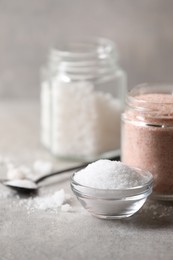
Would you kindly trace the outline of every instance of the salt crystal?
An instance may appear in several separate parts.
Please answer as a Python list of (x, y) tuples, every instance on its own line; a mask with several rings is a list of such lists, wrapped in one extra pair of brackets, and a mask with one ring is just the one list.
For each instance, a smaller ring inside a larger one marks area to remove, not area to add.
[(49, 173), (53, 170), (53, 166), (51, 162), (49, 161), (42, 160), (38, 160), (34, 162), (33, 167), (34, 171), (37, 173), (41, 174), (45, 174)]
[(7, 172), (7, 176), (8, 180), (20, 179), (24, 179), (29, 177), (31, 175), (31, 171), (28, 167), (24, 165), (18, 166), (19, 167), (12, 165), (14, 164), (8, 164), (7, 167), (8, 168)]
[[(142, 212), (144, 213), (142, 214), (146, 214), (148, 215), (153, 219), (157, 219), (168, 218), (172, 216), (173, 212), (173, 206), (170, 204), (164, 205), (163, 203), (155, 201), (150, 201), (150, 203), (146, 204), (143, 208)], [(153, 203), (155, 204), (150, 204)]]
[(64, 190), (60, 189), (62, 190), (58, 191), (55, 193), (53, 195), (41, 198), (38, 197), (33, 200), (34, 204), (35, 204), (36, 208), (46, 210), (46, 209), (50, 209), (59, 207), (64, 203), (65, 199), (65, 195)]
[(35, 172), (36, 174), (40, 174), (42, 175), (50, 173), (52, 171), (53, 167), (52, 163), (49, 161), (38, 160), (33, 163), (33, 171), (28, 167), (25, 165), (21, 165), (17, 166), (10, 162), (5, 163), (5, 160), (4, 162), (6, 166), (7, 170), (7, 178), (8, 180), (23, 179), (32, 179), (36, 176), (32, 173)]
[(66, 212), (68, 212), (72, 210), (72, 207), (67, 203), (61, 206), (61, 211)]
[(14, 197), (16, 195), (15, 191), (12, 191), (8, 189), (1, 189), (0, 192), (0, 199), (5, 199)]
[[(59, 84), (58, 81), (54, 80), (52, 88), (52, 130), (51, 134), (52, 140), (51, 147), (54, 154), (65, 156), (91, 156), (117, 149), (119, 149), (120, 143), (120, 122), (121, 106), (120, 101), (109, 94), (95, 90), (94, 85), (88, 82), (73, 83), (67, 84)], [(43, 123), (43, 132), (50, 136), (50, 134), (47, 127)], [(46, 116), (45, 120), (49, 125), (49, 122)]]
[(74, 179), (77, 182), (82, 185), (94, 188), (103, 189), (117, 189), (130, 188), (143, 185), (144, 184), (148, 181), (150, 177), (149, 175), (141, 174), (128, 166), (120, 162), (107, 160), (106, 159), (104, 160), (99, 160), (95, 162), (88, 165), (85, 169), (81, 170), (75, 174)]
[(28, 210), (35, 210), (33, 209), (42, 210), (61, 211), (66, 211), (66, 212), (71, 210), (71, 206), (68, 204), (67, 203), (67, 198), (69, 198), (69, 195), (65, 193), (63, 189), (57, 191), (53, 194), (49, 194), (45, 196), (39, 197), (31, 198), (28, 200), (23, 200), (21, 203), (21, 205), (25, 205)]

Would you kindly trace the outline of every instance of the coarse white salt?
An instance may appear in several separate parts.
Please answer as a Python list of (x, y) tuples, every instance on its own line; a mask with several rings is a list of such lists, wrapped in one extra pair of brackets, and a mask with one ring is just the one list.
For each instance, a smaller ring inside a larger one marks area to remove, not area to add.
[(50, 173), (53, 169), (53, 165), (50, 161), (44, 160), (38, 160), (33, 163), (33, 168), (36, 173), (41, 174), (46, 174)]
[(20, 200), (20, 205), (26, 207), (28, 211), (38, 210), (42, 210), (46, 211), (48, 210), (53, 211), (57, 211), (55, 212), (61, 211), (66, 212), (71, 210), (71, 206), (67, 203), (70, 199), (71, 198), (70, 195), (65, 193), (63, 189), (61, 189), (52, 194), (49, 194), (45, 196), (37, 197), (26, 199)]
[(149, 202), (143, 207), (142, 212), (144, 214), (149, 216), (153, 219), (157, 219), (166, 218), (172, 217), (173, 213), (173, 206), (170, 204), (168, 204), (164, 205), (163, 202), (157, 201), (152, 201), (152, 200)]
[[(51, 135), (49, 132), (50, 128), (46, 127), (44, 122), (42, 123), (43, 133), (43, 139), (46, 138), (46, 135), (51, 136), (52, 140), (51, 145), (50, 144), (53, 153), (60, 156), (91, 156), (120, 148), (120, 124), (121, 104), (119, 100), (111, 95), (111, 94), (100, 91), (96, 91), (94, 85), (89, 82), (84, 82), (60, 84), (58, 80), (54, 79), (52, 89), (52, 108), (51, 112), (52, 120)], [(50, 124), (50, 120), (47, 119), (47, 113), (43, 119), (41, 120)], [(47, 145), (47, 140), (42, 142)]]
[(42, 210), (58, 208), (58, 207), (62, 206), (65, 201), (65, 193), (63, 189), (60, 190), (51, 195), (43, 197), (37, 197), (33, 199), (33, 206), (38, 209), (42, 209)]
[(16, 166), (11, 163), (6, 165), (7, 169), (7, 178), (8, 180), (23, 179), (28, 178), (32, 176), (32, 172), (31, 171), (29, 167), (28, 169), (28, 167), (24, 165)]
[(3, 161), (3, 164), (6, 168), (7, 169), (6, 176), (8, 180), (12, 180), (29, 179), (33, 179), (37, 176), (40, 175), (44, 175), (52, 172), (53, 170), (53, 165), (51, 161), (46, 160), (42, 160), (40, 159), (41, 160), (37, 160), (33, 163), (33, 167), (31, 168), (30, 168), (25, 165), (18, 165), (18, 166), (11, 162), (7, 162)]
[(0, 199), (1, 199), (13, 198), (15, 195), (16, 197), (16, 195), (15, 191), (12, 191), (12, 190), (0, 187)]
[(85, 169), (81, 170), (75, 174), (74, 179), (77, 182), (82, 185), (93, 188), (102, 189), (123, 189), (135, 187), (143, 185), (148, 181), (150, 177), (149, 175), (141, 174), (135, 170), (128, 166), (120, 162), (114, 161), (112, 161), (104, 159), (105, 160), (99, 160), (95, 162), (88, 165)]
[(72, 208), (67, 202), (65, 205), (64, 203), (61, 207), (61, 211), (64, 212), (68, 212), (72, 210)]

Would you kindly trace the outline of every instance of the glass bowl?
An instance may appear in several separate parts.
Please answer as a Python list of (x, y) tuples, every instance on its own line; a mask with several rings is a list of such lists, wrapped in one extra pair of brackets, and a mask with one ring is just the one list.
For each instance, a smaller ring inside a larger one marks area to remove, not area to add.
[(144, 185), (131, 188), (121, 189), (98, 189), (85, 186), (80, 184), (74, 180), (75, 172), (71, 178), (71, 188), (73, 192), (76, 196), (79, 201), (85, 209), (93, 215), (99, 218), (108, 219), (119, 219), (129, 217), (136, 213), (143, 205), (148, 197), (152, 192), (153, 181), (153, 177), (151, 173), (147, 171), (139, 170), (141, 169), (133, 168), (140, 174), (144, 174), (148, 176), (148, 180)]

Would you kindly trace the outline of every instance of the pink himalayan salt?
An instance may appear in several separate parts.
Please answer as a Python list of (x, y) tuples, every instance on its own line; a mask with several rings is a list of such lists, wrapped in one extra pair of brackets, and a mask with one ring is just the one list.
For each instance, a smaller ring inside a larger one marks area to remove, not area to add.
[[(149, 170), (154, 176), (154, 190), (158, 193), (169, 194), (173, 194), (173, 127), (169, 127), (173, 125), (173, 96), (166, 94), (148, 94), (144, 95), (135, 97), (136, 105), (137, 105), (139, 100), (143, 102), (143, 107), (151, 109), (145, 113), (140, 110), (131, 110), (127, 111), (124, 115), (124, 121), (122, 129), (122, 161), (128, 165), (138, 167), (144, 170)], [(142, 122), (146, 122), (152, 124), (156, 124), (170, 126), (166, 128), (150, 126), (145, 126)]]

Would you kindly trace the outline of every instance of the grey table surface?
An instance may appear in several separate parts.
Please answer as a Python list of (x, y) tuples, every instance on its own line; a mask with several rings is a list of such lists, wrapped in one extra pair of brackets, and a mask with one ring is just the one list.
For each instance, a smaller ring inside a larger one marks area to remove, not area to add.
[[(72, 198), (71, 202), (72, 210), (69, 212), (53, 212), (36, 209), (29, 212), (24, 205), (20, 203), (20, 199), (14, 196), (6, 197), (1, 196), (5, 188), (1, 184), (0, 189), (0, 260), (22, 260), (71, 259), (158, 259), (173, 259), (173, 208), (171, 203), (163, 203), (149, 200), (139, 212), (132, 217), (122, 220), (101, 220), (94, 217), (82, 209), (78, 201), (74, 198), (69, 186), (69, 178), (72, 173), (67, 173), (63, 175), (55, 177), (50, 180), (45, 181), (40, 193), (46, 194), (63, 188), (66, 192), (71, 194)], [(59, 161), (54, 158), (40, 145), (39, 138), (39, 106), (38, 102), (25, 101), (19, 102), (6, 101), (0, 103), (0, 155), (9, 157), (18, 162), (28, 164), (32, 164), (34, 160), (41, 159), (50, 160), (58, 168), (69, 166), (73, 163)]]

